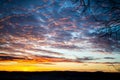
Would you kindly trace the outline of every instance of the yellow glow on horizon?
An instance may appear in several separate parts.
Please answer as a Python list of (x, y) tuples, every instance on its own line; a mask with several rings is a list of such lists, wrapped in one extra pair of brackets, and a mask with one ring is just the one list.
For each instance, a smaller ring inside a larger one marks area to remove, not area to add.
[[(36, 63), (22, 62), (18, 63), (20, 62), (17, 63), (10, 61), (12, 63), (8, 64), (6, 64), (10, 62), (9, 61), (5, 61), (7, 62), (0, 62), (0, 71), (29, 71), (27, 72), (31, 71), (30, 72), (37, 71), (41, 72), (39, 71), (79, 71), (94, 72), (98, 71), (109, 72), (119, 72), (115, 69), (113, 68), (115, 67), (109, 66), (108, 65), (110, 64), (95, 63), (83, 63), (67, 62), (51, 62), (50, 64), (48, 63), (42, 62), (44, 63)], [(118, 68), (120, 65), (119, 63), (117, 66)]]

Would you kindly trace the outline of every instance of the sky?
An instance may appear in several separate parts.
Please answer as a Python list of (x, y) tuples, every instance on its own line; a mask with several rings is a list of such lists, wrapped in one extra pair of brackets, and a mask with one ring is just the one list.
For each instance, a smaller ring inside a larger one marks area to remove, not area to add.
[[(110, 13), (105, 13), (105, 11), (109, 8), (111, 8), (112, 3), (107, 0), (97, 5), (96, 0), (90, 1), (90, 8), (83, 7), (79, 2), (83, 0), (0, 0), (0, 71), (85, 71), (92, 72), (96, 71), (111, 72), (119, 72), (120, 70), (120, 39), (119, 34), (117, 40), (113, 38), (114, 34), (113, 35), (113, 36), (108, 38), (108, 37), (103, 38), (98, 36), (98, 34), (104, 35), (106, 29), (103, 29), (105, 25), (101, 22), (97, 20), (95, 20), (95, 15), (99, 20), (106, 21), (110, 21), (112, 16), (116, 17), (115, 16), (116, 13), (120, 13), (120, 10), (117, 10)], [(117, 28), (119, 29), (120, 27), (120, 23), (119, 25), (115, 23), (115, 24), (110, 26), (114, 29), (114, 26), (118, 25)], [(87, 5), (89, 0), (85, 0), (84, 4)], [(99, 6), (108, 7), (107, 9), (103, 8)], [(115, 2), (119, 2), (119, 0), (115, 0)], [(98, 31), (102, 29), (101, 33)], [(120, 8), (120, 6), (116, 6)]]

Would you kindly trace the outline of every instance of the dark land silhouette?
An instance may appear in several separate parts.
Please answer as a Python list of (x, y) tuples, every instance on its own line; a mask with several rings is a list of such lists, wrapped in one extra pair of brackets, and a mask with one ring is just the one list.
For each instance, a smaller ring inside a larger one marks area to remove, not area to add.
[(67, 71), (57, 71), (41, 72), (13, 72), (1, 71), (0, 74), (0, 80), (120, 80), (120, 73), (113, 73), (99, 72), (101, 71), (95, 72), (83, 72)]

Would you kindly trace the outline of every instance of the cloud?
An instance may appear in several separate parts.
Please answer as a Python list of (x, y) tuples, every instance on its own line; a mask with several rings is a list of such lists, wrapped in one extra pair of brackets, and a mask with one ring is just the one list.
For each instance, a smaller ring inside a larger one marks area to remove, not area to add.
[(29, 49), (36, 52), (37, 51), (42, 52), (44, 54), (48, 53), (49, 54), (59, 55), (63, 55), (63, 54), (56, 52), (48, 50), (38, 49)]
[(104, 59), (116, 59), (113, 57), (104, 57)]
[(49, 62), (47, 63), (52, 62), (76, 62), (76, 61), (72, 59), (68, 59), (63, 57), (57, 57), (47, 56), (39, 55), (35, 55), (33, 59), (35, 61), (39, 63), (40, 62), (46, 62), (44, 63)]
[(64, 44), (52, 44), (52, 47), (56, 48), (69, 49), (81, 49), (81, 48), (73, 44), (72, 45)]
[(23, 60), (26, 59), (22, 56), (11, 55), (11, 54), (0, 53), (0, 61), (3, 60), (1, 61), (6, 60)]
[[(74, 54), (79, 56), (76, 59), (76, 61), (81, 62), (79, 61), (83, 61), (102, 60), (97, 58), (87, 56), (86, 52), (84, 55), (87, 57), (81, 57), (81, 55), (82, 54), (78, 55), (80, 53), (82, 53), (78, 51), (85, 51), (84, 52), (88, 51), (96, 53), (97, 54), (91, 54), (91, 56), (96, 55), (100, 53), (104, 53), (105, 54), (114, 52), (118, 51), (119, 52), (120, 51), (119, 46), (120, 48), (119, 41), (117, 41), (112, 39), (112, 40), (105, 38), (98, 37), (98, 31), (104, 26), (101, 22), (94, 20), (94, 15), (99, 18), (101, 20), (108, 20), (109, 22), (109, 17), (112, 16), (117, 15), (114, 13), (110, 14), (106, 13), (105, 15), (101, 14), (107, 11), (97, 5), (96, 6), (95, 8), (93, 7), (92, 10), (94, 14), (95, 15), (92, 14), (89, 10), (85, 11), (85, 14), (80, 14), (83, 10), (82, 5), (80, 8), (77, 1), (73, 3), (71, 0), (67, 0), (63, 1), (55, 0), (54, 1), (48, 0), (45, 3), (45, 0), (38, 0), (22, 1), (9, 0), (5, 1), (0, 1), (1, 5), (0, 12), (0, 50), (8, 53), (10, 54), (2, 57), (1, 55), (1, 59), (10, 59), (19, 58), (15, 56), (23, 57), (28, 57), (27, 58), (31, 57), (31, 59), (36, 59), (42, 61), (41, 59), (49, 61), (75, 61), (71, 59), (71, 60), (64, 58), (60, 58), (61, 56), (64, 57), (64, 54), (65, 55), (70, 58), (72, 58), (68, 55), (71, 55), (73, 57), (75, 56), (71, 54)], [(45, 47), (44, 48), (50, 47), (48, 48), (61, 49), (68, 50), (69, 52), (68, 53), (62, 52), (61, 53), (53, 50), (45, 50), (41, 48)], [(110, 3), (108, 0), (108, 3), (100, 4), (101, 6), (105, 6), (110, 7)], [(91, 6), (93, 6), (95, 6), (96, 1), (94, 0), (95, 1), (91, 2)], [(111, 57), (106, 57), (103, 59), (114, 59)], [(47, 53), (47, 57), (43, 57), (43, 55), (46, 55)], [(39, 57), (35, 57), (36, 55), (40, 55)], [(98, 9), (96, 12), (96, 8)], [(53, 57), (57, 55), (57, 57)], [(79, 6), (80, 10), (78, 8)], [(50, 57), (52, 56), (53, 58)]]
[(38, 55), (30, 55), (26, 56), (14, 54), (2, 53), (0, 53), (0, 61), (12, 61), (10, 60), (15, 61), (23, 60), (21, 61), (27, 61), (31, 62), (32, 61), (37, 63), (42, 62), (44, 62), (46, 64), (50, 64), (50, 62), (77, 62), (75, 61), (74, 60), (61, 57), (54, 57), (50, 56)]
[(87, 57), (80, 58), (76, 57), (76, 61), (83, 61), (81, 62), (88, 61), (95, 60), (99, 60), (100, 58)]

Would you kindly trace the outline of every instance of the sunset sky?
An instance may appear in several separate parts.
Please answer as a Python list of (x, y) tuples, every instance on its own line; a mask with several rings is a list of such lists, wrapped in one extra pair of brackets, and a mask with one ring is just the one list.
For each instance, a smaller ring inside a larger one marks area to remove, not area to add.
[[(111, 15), (112, 16), (116, 14), (114, 12), (110, 13), (102, 14), (106, 10), (104, 8), (100, 8), (100, 7), (96, 9), (96, 7), (101, 6), (110, 7), (111, 3), (107, 0), (106, 0), (102, 3), (98, 5), (97, 6), (95, 0), (91, 1), (91, 8), (87, 10), (86, 11), (86, 12), (82, 14), (83, 10), (84, 9), (80, 6), (80, 10), (76, 9), (79, 7), (79, 0), (0, 0), (0, 71), (88, 71), (92, 72), (96, 71), (111, 72), (119, 72), (120, 70), (120, 40), (116, 40), (112, 38), (106, 39), (108, 38), (101, 38), (97, 36), (98, 31), (97, 30), (101, 29), (104, 25), (104, 24), (98, 21), (94, 20), (92, 12), (96, 16), (102, 20), (109, 20)], [(85, 0), (85, 4), (89, 4), (88, 3), (89, 0)], [(119, 28), (120, 26), (116, 26)], [(117, 1), (119, 0), (114, 0)], [(103, 32), (104, 34), (104, 29)]]

